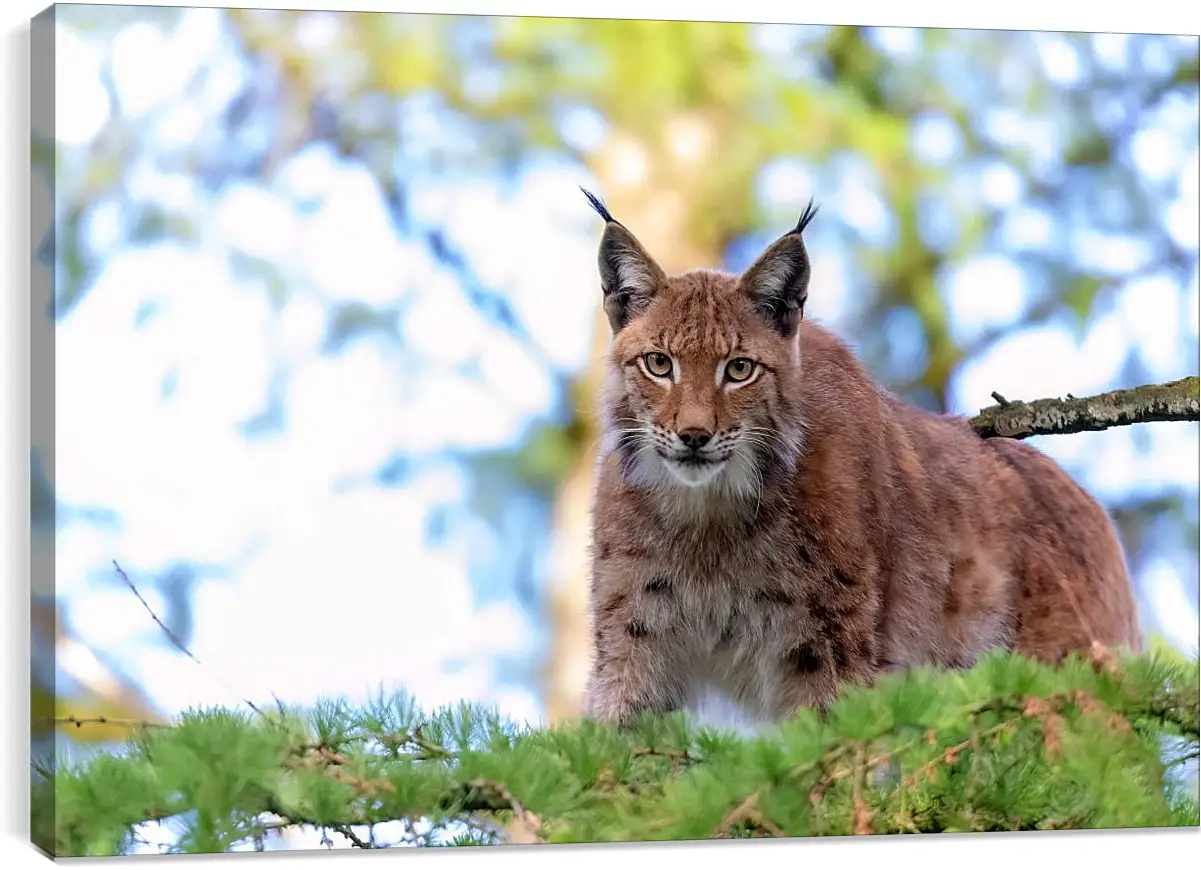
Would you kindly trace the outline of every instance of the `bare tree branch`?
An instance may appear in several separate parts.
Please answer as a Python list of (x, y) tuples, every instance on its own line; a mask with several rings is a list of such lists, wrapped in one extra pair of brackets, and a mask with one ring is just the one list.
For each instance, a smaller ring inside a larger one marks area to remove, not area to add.
[(995, 392), (991, 395), (1000, 403), (985, 409), (969, 421), (974, 429), (984, 438), (1001, 437), (1019, 439), (1045, 434), (1069, 434), (1148, 422), (1191, 422), (1201, 420), (1201, 405), (1198, 376), (1192, 376), (1176, 381), (1114, 391), (1086, 398), (1073, 397), (1040, 399), (1028, 402), (1006, 400)]

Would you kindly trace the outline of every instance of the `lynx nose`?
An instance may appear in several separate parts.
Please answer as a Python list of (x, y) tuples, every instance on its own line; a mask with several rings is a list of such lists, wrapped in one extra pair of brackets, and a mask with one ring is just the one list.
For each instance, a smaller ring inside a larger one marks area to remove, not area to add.
[(679, 438), (689, 450), (695, 451), (699, 450), (707, 444), (713, 435), (704, 429), (696, 428), (688, 428), (677, 433)]

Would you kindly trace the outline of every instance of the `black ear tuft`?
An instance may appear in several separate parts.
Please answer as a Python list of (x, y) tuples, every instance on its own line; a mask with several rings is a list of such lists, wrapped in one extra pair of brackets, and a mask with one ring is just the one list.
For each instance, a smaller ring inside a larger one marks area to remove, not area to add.
[(581, 187), (591, 206), (606, 222), (598, 253), (598, 263), (603, 295), (603, 306), (613, 331), (617, 332), (648, 308), (665, 276), (663, 271), (631, 232), (619, 222), (614, 219), (600, 198)]
[(815, 206), (812, 198), (802, 213), (792, 233), (798, 234), (802, 234), (816, 216), (820, 208), (819, 206)]
[(756, 309), (766, 321), (783, 336), (790, 336), (802, 318), (807, 300), (810, 274), (810, 264), (802, 233), (815, 219), (818, 209), (811, 200), (802, 213), (795, 227), (776, 241), (747, 269), (741, 280), (742, 287)]
[(585, 196), (592, 207), (602, 219), (609, 223), (616, 223), (616, 222), (601, 199), (581, 186), (580, 189)]

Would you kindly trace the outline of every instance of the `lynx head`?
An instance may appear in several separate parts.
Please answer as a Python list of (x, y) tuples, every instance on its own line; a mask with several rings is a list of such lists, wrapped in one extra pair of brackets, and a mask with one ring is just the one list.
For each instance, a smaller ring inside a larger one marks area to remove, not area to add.
[(675, 490), (682, 488), (737, 499), (759, 497), (768, 478), (795, 467), (801, 443), (802, 422), (799, 411), (801, 352), (799, 335), (811, 270), (802, 234), (817, 212), (810, 202), (795, 227), (772, 244), (740, 277), (706, 269), (668, 277), (632, 233), (613, 218), (599, 199), (584, 191), (606, 224), (598, 256), (604, 309), (613, 333), (608, 387), (602, 410), (611, 446), (621, 454), (623, 474), (636, 485)]

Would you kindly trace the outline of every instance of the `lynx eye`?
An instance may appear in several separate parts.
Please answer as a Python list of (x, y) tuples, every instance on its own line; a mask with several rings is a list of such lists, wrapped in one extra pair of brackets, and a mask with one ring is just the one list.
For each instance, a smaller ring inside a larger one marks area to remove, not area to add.
[(670, 376), (673, 368), (671, 359), (665, 354), (658, 352), (651, 352), (644, 355), (643, 360), (647, 370), (652, 376), (662, 378)]
[(725, 368), (725, 376), (728, 381), (736, 383), (747, 381), (755, 370), (755, 362), (747, 358), (736, 358), (728, 362)]

